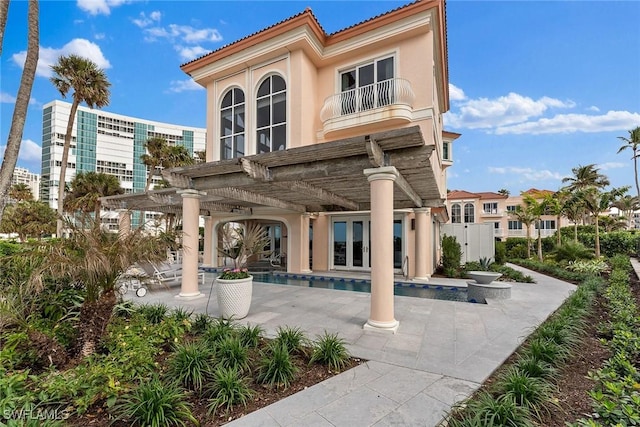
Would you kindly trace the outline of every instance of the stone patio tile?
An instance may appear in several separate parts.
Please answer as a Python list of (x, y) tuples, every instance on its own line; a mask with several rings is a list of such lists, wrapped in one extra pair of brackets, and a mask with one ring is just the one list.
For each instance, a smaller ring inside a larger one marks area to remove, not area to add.
[(387, 415), (373, 425), (376, 427), (382, 427), (393, 426), (397, 427), (414, 426), (435, 426), (446, 414), (449, 409), (448, 405), (436, 399), (421, 393), (399, 407), (393, 412)]
[(399, 403), (404, 403), (415, 396), (441, 378), (442, 376), (401, 367), (396, 367), (381, 377), (367, 384), (368, 387)]
[(423, 392), (424, 393), (450, 406), (462, 401), (469, 397), (474, 391), (480, 387), (480, 383), (476, 383), (446, 376), (445, 375), (427, 387)]
[(338, 426), (353, 427), (367, 427), (373, 425), (380, 420), (396, 409), (398, 405), (393, 401), (378, 393), (373, 390), (366, 388), (359, 388), (338, 400), (317, 410), (317, 413), (334, 425)]
[(308, 416), (316, 410), (323, 407), (342, 396), (334, 388), (328, 387), (324, 383), (320, 383), (268, 406), (266, 410), (273, 419), (280, 425), (289, 425), (294, 424), (301, 425), (300, 420)]
[(383, 367), (386, 367), (390, 365), (382, 364), (365, 363), (355, 368), (327, 380), (322, 383), (328, 390), (339, 396), (343, 396), (350, 393), (379, 378), (385, 374)]

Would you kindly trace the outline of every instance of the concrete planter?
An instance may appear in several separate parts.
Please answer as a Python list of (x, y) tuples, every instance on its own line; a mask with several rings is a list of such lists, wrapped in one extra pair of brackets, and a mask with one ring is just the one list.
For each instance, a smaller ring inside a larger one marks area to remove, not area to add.
[(489, 284), (495, 280), (502, 276), (502, 274), (494, 272), (486, 271), (470, 271), (466, 273), (468, 277), (474, 280), (479, 284)]
[(251, 304), (253, 276), (247, 277), (249, 278), (232, 280), (216, 279), (216, 292), (218, 304), (220, 311), (220, 316), (225, 319), (241, 319), (247, 316)]
[(486, 303), (486, 299), (501, 300), (511, 299), (511, 284), (504, 282), (498, 282), (494, 284), (482, 284), (472, 281), (467, 281), (467, 300), (479, 303)]

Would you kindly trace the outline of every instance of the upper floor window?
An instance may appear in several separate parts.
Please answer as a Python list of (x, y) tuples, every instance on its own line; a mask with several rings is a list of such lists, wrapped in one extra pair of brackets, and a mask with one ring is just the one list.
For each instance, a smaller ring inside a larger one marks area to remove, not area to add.
[(391, 104), (394, 96), (393, 84), (394, 72), (394, 57), (388, 57), (358, 66), (340, 73), (340, 82), (342, 95), (342, 114), (349, 114)]
[(508, 229), (511, 230), (522, 230), (523, 226), (522, 227), (522, 222), (517, 220), (509, 220), (508, 223)]
[(277, 75), (271, 75), (261, 83), (258, 89), (257, 96), (257, 115), (256, 119), (257, 139), (257, 153), (264, 153), (286, 149), (286, 84), (283, 78)]
[(474, 223), (475, 217), (475, 209), (473, 204), (471, 203), (466, 203), (464, 207), (464, 222), (467, 223)]
[(516, 212), (518, 207), (517, 205), (508, 205), (506, 208), (507, 212)]
[(497, 214), (498, 212), (498, 203), (496, 202), (492, 202), (488, 203), (483, 203), (483, 212), (486, 214)]
[(461, 205), (456, 203), (451, 206), (451, 222), (454, 223), (461, 223)]
[(554, 220), (540, 220), (535, 223), (535, 227), (536, 229), (549, 230), (555, 230), (556, 228), (556, 221)]
[(221, 159), (229, 159), (244, 156), (245, 150), (245, 99), (243, 91), (237, 88), (228, 91), (224, 96), (221, 103), (220, 114), (220, 137)]
[(449, 143), (445, 141), (444, 143), (443, 141), (443, 160), (451, 160), (450, 153), (450, 148)]

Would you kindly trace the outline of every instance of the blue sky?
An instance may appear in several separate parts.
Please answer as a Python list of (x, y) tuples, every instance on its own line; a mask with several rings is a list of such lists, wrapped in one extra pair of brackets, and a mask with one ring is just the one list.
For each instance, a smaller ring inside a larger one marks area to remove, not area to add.
[[(640, 125), (640, 1), (447, 1), (448, 46), (451, 110), (445, 117), (446, 129), (463, 134), (453, 146), (454, 165), (449, 170), (449, 189), (473, 191), (495, 191), (506, 187), (513, 195), (533, 187), (555, 191), (574, 166), (596, 163), (615, 186), (632, 185), (634, 175), (630, 152), (616, 154), (621, 143), (616, 136), (628, 136), (628, 130)], [(42, 105), (60, 97), (48, 80), (50, 66), (61, 54), (77, 53), (89, 57), (105, 70), (112, 85), (111, 103), (105, 110), (146, 119), (205, 128), (205, 90), (192, 83), (179, 67), (182, 63), (227, 44), (311, 7), (323, 28), (330, 33), (408, 3), (404, 1), (235, 1), (151, 1), (103, 0), (52, 1), (40, 1), (40, 35), (41, 55), (18, 164), (40, 173), (40, 158)], [(0, 141), (6, 142), (26, 49), (27, 1), (11, 1), (0, 66)]]

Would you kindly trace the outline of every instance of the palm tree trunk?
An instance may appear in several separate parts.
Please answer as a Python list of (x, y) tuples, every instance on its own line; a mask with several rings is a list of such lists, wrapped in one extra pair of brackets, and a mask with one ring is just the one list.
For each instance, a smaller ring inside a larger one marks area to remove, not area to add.
[(600, 247), (599, 230), (598, 219), (596, 215), (595, 222), (595, 255), (596, 257), (600, 257)]
[(540, 223), (538, 227), (537, 246), (538, 259), (541, 263), (543, 260), (542, 247), (541, 238), (541, 234)]
[(527, 233), (526, 237), (527, 241), (527, 258), (529, 259), (531, 257), (530, 248), (531, 232), (530, 234), (530, 225), (531, 224), (527, 225)]
[(1, 56), (4, 35), (7, 19), (9, 4), (9, 0), (2, 0), (0, 3), (0, 54)]
[(561, 217), (560, 215), (557, 215), (556, 220), (556, 224), (557, 232), (556, 230), (557, 236), (557, 242), (556, 240), (557, 246), (561, 246), (562, 242), (561, 241), (561, 229), (560, 225)]
[(637, 160), (638, 154), (637, 149), (633, 150), (634, 167), (635, 179), (635, 183), (637, 191), (637, 195), (639, 199), (640, 197), (640, 186), (638, 176), (638, 167)]
[(574, 239), (575, 243), (578, 243), (578, 239), (577, 226), (577, 222), (574, 222)]
[(62, 157), (58, 191), (58, 200), (57, 211), (58, 215), (56, 235), (58, 238), (62, 235), (64, 207), (65, 186), (66, 172), (69, 153), (72, 137), (72, 131), (79, 102), (74, 93), (74, 99), (71, 108), (66, 131), (65, 140)]
[[(12, 120), (0, 173), (0, 217), (1, 219), (8, 199), (7, 195), (10, 186), (10, 182), (16, 165), (23, 134), (25, 123), (39, 55), (39, 4), (37, 0), (31, 0), (28, 6), (28, 44), (26, 58), (16, 99)], [(0, 23), (3, 35), (6, 21), (6, 13), (8, 9), (8, 3), (3, 0), (0, 9)]]

